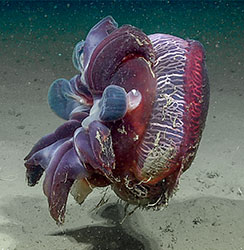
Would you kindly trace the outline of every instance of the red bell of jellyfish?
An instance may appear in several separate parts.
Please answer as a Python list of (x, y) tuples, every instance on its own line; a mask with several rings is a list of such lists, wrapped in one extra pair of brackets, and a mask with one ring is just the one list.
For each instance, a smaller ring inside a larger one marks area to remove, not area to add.
[(153, 34), (148, 36), (138, 29), (129, 25), (119, 27), (112, 17), (106, 17), (93, 27), (88, 34), (86, 40), (78, 43), (74, 49), (73, 58), (73, 63), (79, 74), (70, 80), (58, 79), (50, 87), (48, 97), (50, 107), (56, 114), (67, 121), (54, 132), (40, 139), (25, 159), (26, 172), (28, 183), (31, 187), (37, 183), (45, 170), (44, 192), (48, 199), (51, 216), (60, 224), (64, 221), (67, 198), (70, 191), (78, 202), (82, 203), (94, 187), (102, 187), (110, 185), (117, 195), (127, 203), (146, 208), (159, 208), (167, 203), (178, 183), (180, 175), (191, 165), (199, 145), (207, 114), (209, 99), (209, 90), (203, 46), (198, 41), (187, 40), (164, 34)]

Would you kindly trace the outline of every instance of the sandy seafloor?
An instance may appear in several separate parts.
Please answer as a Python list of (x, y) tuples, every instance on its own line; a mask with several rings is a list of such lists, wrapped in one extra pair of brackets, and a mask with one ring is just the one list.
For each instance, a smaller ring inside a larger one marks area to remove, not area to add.
[[(240, 2), (232, 3), (223, 1), (188, 3), (175, 4), (171, 2), (122, 3), (117, 1), (97, 4), (93, 2), (25, 2), (19, 3), (6, 1), (0, 3), (1, 8), (0, 23), (0, 250), (74, 249), (99, 250), (112, 249), (135, 250), (139, 249), (152, 250), (166, 249), (185, 250), (191, 249), (198, 250), (244, 250), (244, 82), (244, 4)], [(49, 215), (46, 197), (42, 194), (42, 183), (32, 188), (27, 186), (25, 179), (24, 157), (39, 138), (52, 131), (63, 122), (50, 111), (46, 97), (49, 86), (55, 79), (63, 77), (68, 79), (77, 73), (72, 65), (71, 56), (74, 45), (86, 35), (88, 30), (103, 17), (109, 14), (113, 15), (120, 25), (130, 23), (142, 29), (148, 34), (157, 32), (168, 33), (185, 38), (192, 38), (202, 42), (206, 50), (208, 71), (211, 89), (210, 107), (206, 127), (197, 156), (191, 167), (181, 178), (178, 192), (171, 200), (168, 207), (161, 211), (137, 211), (126, 219), (123, 224), (118, 223), (123, 219), (123, 203), (118, 203), (115, 195), (108, 189), (109, 202), (94, 211), (94, 209), (104, 192), (99, 189), (94, 191), (82, 206), (75, 203), (73, 197), (69, 198), (65, 225), (58, 227)]]

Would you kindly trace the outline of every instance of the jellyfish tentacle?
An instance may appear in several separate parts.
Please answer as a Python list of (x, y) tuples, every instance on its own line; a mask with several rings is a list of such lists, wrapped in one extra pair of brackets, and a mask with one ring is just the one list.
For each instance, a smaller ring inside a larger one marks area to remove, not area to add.
[(95, 169), (99, 169), (99, 163), (94, 157), (94, 155), (91, 146), (89, 135), (87, 130), (86, 130), (82, 127), (81, 127), (76, 130), (74, 135), (73, 137), (74, 143), (74, 147), (79, 158), (84, 164), (88, 164), (92, 166)]
[(115, 121), (123, 118), (126, 112), (127, 104), (126, 97), (126, 93), (124, 89), (124, 88), (114, 85), (110, 85), (105, 88), (100, 103), (100, 112), (99, 117), (101, 121), (108, 122)]
[(118, 25), (114, 19), (110, 16), (107, 16), (95, 25), (89, 32), (86, 38), (84, 46), (84, 67), (85, 69), (90, 62), (90, 58), (93, 52), (98, 45), (102, 41), (112, 32), (117, 29)]
[(48, 92), (48, 102), (51, 109), (56, 115), (68, 121), (70, 113), (78, 106), (79, 106), (79, 97), (74, 94), (71, 88), (70, 83), (68, 80), (64, 79), (61, 78), (54, 81), (51, 85)]
[(84, 68), (83, 67), (83, 52), (85, 41), (82, 41), (78, 42), (74, 48), (72, 56), (72, 61), (74, 66), (79, 72), (83, 73)]
[(112, 177), (112, 169), (114, 169), (115, 165), (115, 157), (112, 144), (112, 137), (110, 129), (99, 121), (93, 121), (89, 126), (89, 134), (91, 146), (95, 159), (98, 161), (100, 166), (99, 169), (107, 175)]
[[(92, 106), (93, 102), (93, 97), (88, 87), (85, 82), (80, 78), (83, 77), (79, 74), (74, 76), (70, 79), (70, 85), (72, 89), (72, 90), (75, 94), (75, 95), (80, 97), (81, 98), (83, 103), (81, 103), (87, 106), (87, 107)], [(77, 99), (78, 103), (80, 99), (78, 97)]]
[[(75, 132), (74, 139), (74, 146), (79, 157), (82, 162), (89, 165), (93, 169), (97, 171), (102, 173), (107, 176), (112, 176), (112, 170), (114, 162), (115, 161), (113, 151), (110, 146), (112, 141), (110, 131), (107, 127), (99, 122), (95, 121), (89, 125), (89, 129), (85, 130), (84, 128), (80, 128)], [(103, 147), (104, 151), (101, 151)], [(99, 138), (96, 140), (95, 138)]]
[(57, 150), (67, 139), (61, 139), (63, 140), (59, 140), (52, 144), (38, 151), (31, 156), (25, 163), (26, 169), (27, 167), (26, 174), (27, 180), (29, 186), (33, 186), (37, 184), (41, 177), (44, 171), (48, 167), (49, 163), (55, 154)]
[(73, 184), (75, 180), (85, 178), (89, 176), (88, 172), (85, 168), (83, 164), (82, 164), (73, 147), (73, 143), (70, 143), (70, 148), (64, 153), (62, 158), (61, 158), (53, 175), (52, 183), (48, 198), (50, 213), (53, 218), (59, 223), (64, 223), (64, 215), (66, 210), (66, 206), (68, 195)]
[(26, 162), (31, 157), (37, 152), (49, 146), (59, 140), (69, 137), (71, 137), (76, 129), (79, 127), (80, 127), (80, 122), (76, 120), (69, 120), (56, 129), (54, 132), (47, 135), (41, 138), (34, 146), (30, 152), (24, 159)]

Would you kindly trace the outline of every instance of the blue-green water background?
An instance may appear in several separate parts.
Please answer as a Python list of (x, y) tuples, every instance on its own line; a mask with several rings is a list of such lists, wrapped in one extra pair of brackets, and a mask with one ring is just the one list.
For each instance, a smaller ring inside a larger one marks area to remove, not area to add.
[(51, 36), (57, 35), (62, 36), (63, 34), (70, 35), (70, 40), (84, 38), (90, 28), (102, 18), (110, 14), (116, 19), (119, 24), (129, 23), (140, 28), (147, 34), (159, 32), (162, 32), (182, 37), (191, 37), (199, 40), (203, 42), (210, 39), (207, 35), (212, 33), (226, 36), (225, 39), (229, 39), (239, 34), (235, 33), (242, 28), (244, 23), (243, 1), (169, 1), (115, 1), (1, 1), (1, 32), (3, 36), (8, 35), (16, 35), (16, 39), (33, 40), (38, 39), (42, 39), (48, 34)]
[[(244, 56), (244, 1), (146, 1), (0, 1), (0, 113), (1, 117), (0, 138), (1, 145), (7, 145), (15, 150), (16, 154), (0, 148), (4, 155), (0, 160), (0, 168), (14, 169), (6, 171), (6, 175), (19, 173), (18, 181), (5, 184), (0, 178), (0, 187), (8, 193), (23, 195), (10, 197), (0, 211), (11, 222), (0, 229), (0, 233), (6, 233), (16, 240), (18, 249), (31, 249), (68, 249), (69, 244), (86, 243), (95, 245), (95, 249), (117, 249), (130, 250), (129, 241), (135, 249), (155, 250), (146, 244), (142, 245), (138, 236), (139, 242), (129, 236), (120, 225), (108, 230), (98, 227), (82, 226), (82, 215), (90, 211), (89, 201), (81, 207), (68, 207), (67, 225), (74, 240), (69, 243), (61, 243), (65, 238), (55, 238), (59, 233), (51, 235), (46, 233), (57, 229), (48, 214), (47, 203), (40, 186), (35, 189), (27, 189), (24, 180), (23, 158), (37, 140), (42, 136), (54, 130), (62, 122), (49, 110), (46, 100), (46, 96), (50, 83), (56, 79), (62, 77), (69, 79), (76, 73), (71, 60), (72, 50), (77, 42), (84, 39), (90, 28), (106, 15), (112, 15), (119, 25), (131, 24), (141, 29), (147, 34), (160, 32), (197, 40), (202, 43), (206, 51), (208, 72), (211, 89), (210, 110), (202, 144), (200, 148), (200, 161), (190, 170), (192, 174), (189, 180), (194, 180), (210, 169), (214, 169), (221, 178), (211, 179), (217, 184), (206, 188), (206, 183), (196, 181), (191, 188), (198, 194), (222, 196), (228, 196), (226, 200), (211, 198), (190, 201), (183, 204), (178, 204), (159, 214), (145, 213), (145, 225), (151, 225), (149, 218), (153, 218), (152, 235), (160, 235), (159, 246), (164, 246), (164, 249), (182, 249), (180, 239), (189, 244), (189, 249), (242, 249), (235, 247), (244, 246), (243, 219), (237, 211), (243, 211), (243, 202), (234, 204), (232, 199), (239, 198), (234, 191), (229, 192), (228, 188), (234, 186), (235, 180), (229, 178), (229, 168), (238, 177), (243, 164), (240, 151), (230, 151), (234, 148), (242, 146), (243, 124), (238, 123), (244, 115), (239, 111), (243, 109)], [(112, 207), (107, 212), (106, 218), (117, 218), (118, 211)], [(187, 189), (191, 190), (186, 183), (180, 197)], [(81, 225), (82, 229), (72, 232), (73, 228)], [(115, 244), (115, 248), (109, 247), (108, 240)], [(198, 211), (204, 220), (195, 220), (198, 216)], [(148, 232), (142, 228), (147, 236)], [(203, 227), (209, 227), (206, 231)], [(236, 141), (232, 141), (233, 136)]]
[[(61, 54), (65, 56), (65, 60), (69, 60), (74, 44), (80, 40), (84, 39), (90, 28), (102, 18), (108, 15), (112, 15), (119, 25), (126, 24), (131, 24), (141, 29), (148, 34), (157, 32), (171, 34), (184, 38), (189, 38), (197, 40), (203, 43), (207, 51), (214, 50), (217, 48), (225, 46), (232, 46), (233, 53), (243, 45), (244, 30), (244, 1), (238, 1), (169, 1), (115, 1), (0, 1), (0, 8), (1, 12), (0, 21), (0, 25), (1, 45), (14, 41), (17, 45), (16, 49), (24, 44), (28, 44), (33, 52), (41, 56), (37, 57), (40, 60), (48, 54)], [(16, 60), (22, 60), (16, 51), (12, 51)], [(47, 50), (48, 46), (53, 48), (53, 50)], [(43, 47), (38, 45), (43, 44), (48, 45)], [(57, 41), (59, 46), (54, 46)], [(10, 51), (9, 57), (13, 56)]]

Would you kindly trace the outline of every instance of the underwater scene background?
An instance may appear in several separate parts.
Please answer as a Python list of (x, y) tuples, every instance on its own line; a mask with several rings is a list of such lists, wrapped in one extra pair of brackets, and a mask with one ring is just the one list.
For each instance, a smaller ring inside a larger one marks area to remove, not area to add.
[[(244, 173), (243, 169), (244, 155), (244, 26), (244, 1), (113, 1), (0, 1), (0, 160), (0, 249), (61, 249), (91, 249), (96, 250), (115, 249), (124, 250), (195, 249), (203, 250), (244, 249)], [(112, 15), (119, 25), (130, 24), (143, 30), (146, 34), (159, 33), (171, 34), (185, 39), (189, 38), (200, 41), (204, 45), (211, 92), (209, 111), (203, 137), (196, 157), (190, 169), (182, 175), (178, 191), (173, 197), (166, 208), (160, 211), (137, 210), (124, 220), (124, 203), (119, 201), (111, 190), (96, 189), (80, 207), (71, 196), (68, 201), (66, 220), (63, 226), (57, 226), (50, 216), (46, 199), (42, 192), (42, 185), (31, 188), (26, 185), (24, 163), (23, 159), (35, 142), (42, 136), (54, 130), (64, 122), (53, 114), (47, 103), (47, 93), (50, 85), (57, 77), (69, 79), (77, 73), (72, 63), (72, 51), (77, 42), (85, 38), (88, 32), (99, 20), (108, 15)], [(102, 206), (96, 207), (105, 191), (109, 200)]]

